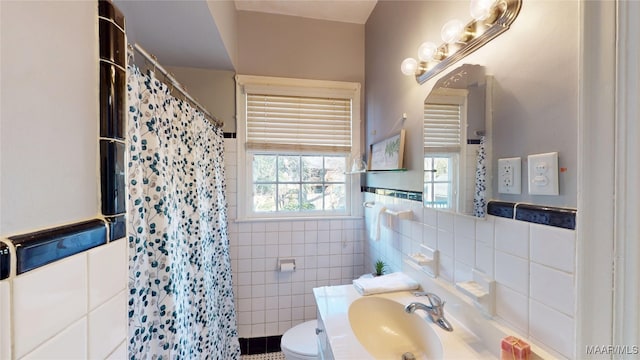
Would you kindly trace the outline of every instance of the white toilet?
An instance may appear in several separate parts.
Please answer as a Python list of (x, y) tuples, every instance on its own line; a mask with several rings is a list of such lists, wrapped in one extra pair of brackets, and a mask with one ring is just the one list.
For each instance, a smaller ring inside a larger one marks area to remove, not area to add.
[(317, 326), (317, 320), (311, 320), (295, 326), (286, 331), (282, 337), (281, 342), (281, 348), (286, 360), (312, 360), (319, 359), (318, 347), (317, 343), (315, 330)]

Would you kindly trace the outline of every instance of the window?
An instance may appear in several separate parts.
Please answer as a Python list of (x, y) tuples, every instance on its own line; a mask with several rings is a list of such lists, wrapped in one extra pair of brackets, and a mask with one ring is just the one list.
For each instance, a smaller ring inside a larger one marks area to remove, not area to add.
[(282, 212), (346, 211), (346, 204), (345, 166), (346, 160), (345, 156), (288, 155), (268, 154), (253, 154), (253, 190), (253, 211), (265, 213)]
[(455, 196), (457, 185), (456, 181), (457, 177), (455, 173), (457, 158), (457, 154), (443, 154), (437, 155), (433, 154), (425, 155), (424, 162), (424, 205), (427, 207), (447, 209), (451, 209), (455, 207)]
[(428, 98), (424, 106), (424, 187), (423, 202), (426, 207), (449, 209), (456, 211), (460, 208), (459, 201), (462, 190), (459, 185), (459, 179), (464, 177), (465, 170), (459, 166), (460, 158), (464, 158), (465, 154), (466, 132), (466, 108), (467, 90), (441, 88), (434, 91)]
[(359, 179), (345, 175), (350, 154), (360, 153), (359, 134), (359, 109), (360, 97), (359, 84), (352, 83), (246, 76), (238, 75), (237, 80), (239, 166), (238, 170), (239, 188), (247, 191), (238, 191), (238, 218), (252, 218), (355, 215), (352, 206), (359, 202), (353, 198), (359, 196)]

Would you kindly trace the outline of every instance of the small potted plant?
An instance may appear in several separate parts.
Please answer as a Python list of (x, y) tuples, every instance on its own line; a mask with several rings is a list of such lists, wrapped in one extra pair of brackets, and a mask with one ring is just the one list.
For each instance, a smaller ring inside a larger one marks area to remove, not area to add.
[(386, 266), (385, 262), (379, 259), (378, 259), (375, 264), (375, 271), (374, 276), (379, 276), (383, 275), (385, 270)]

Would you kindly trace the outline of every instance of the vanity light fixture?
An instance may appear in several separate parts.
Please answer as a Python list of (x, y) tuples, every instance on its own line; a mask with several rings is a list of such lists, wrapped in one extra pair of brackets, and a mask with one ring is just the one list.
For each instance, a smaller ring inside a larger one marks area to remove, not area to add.
[(411, 58), (407, 58), (402, 61), (401, 68), (402, 73), (409, 76), (413, 74), (420, 85), (438, 74), (454, 63), (481, 47), (508, 29), (519, 13), (523, 0), (470, 0), (470, 12), (473, 19), (465, 25), (462, 21), (454, 20), (448, 22), (442, 27), (441, 36), (444, 43), (438, 46), (431, 42), (422, 43), (418, 50), (418, 60)]

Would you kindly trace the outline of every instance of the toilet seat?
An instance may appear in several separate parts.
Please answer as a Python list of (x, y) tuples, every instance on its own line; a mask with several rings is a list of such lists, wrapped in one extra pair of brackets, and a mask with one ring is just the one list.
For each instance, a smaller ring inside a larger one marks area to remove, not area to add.
[(317, 326), (317, 320), (311, 320), (295, 326), (284, 333), (281, 340), (281, 348), (287, 359), (291, 358), (296, 359), (318, 359), (318, 348), (315, 330)]

